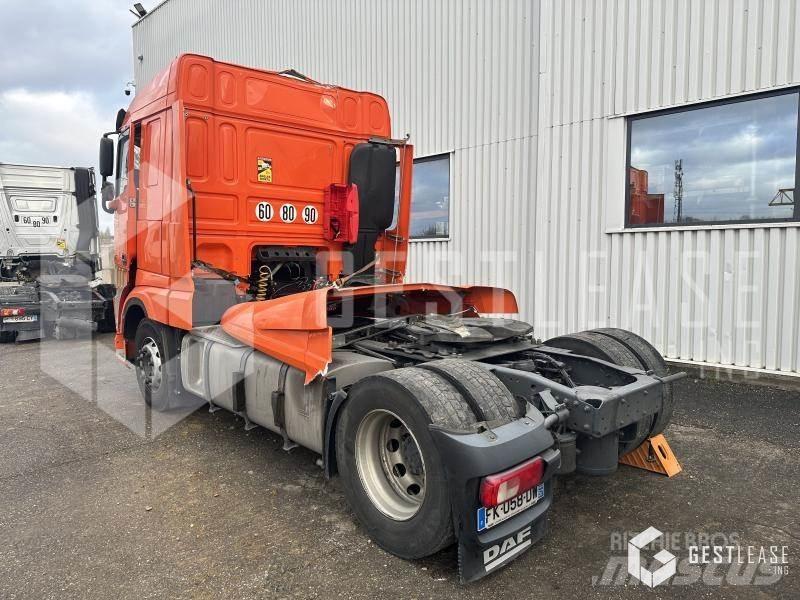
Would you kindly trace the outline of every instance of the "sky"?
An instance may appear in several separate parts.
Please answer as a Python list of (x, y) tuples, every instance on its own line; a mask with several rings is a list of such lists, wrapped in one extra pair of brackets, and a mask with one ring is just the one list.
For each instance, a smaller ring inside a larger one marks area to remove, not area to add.
[[(97, 166), (98, 146), (102, 133), (113, 129), (117, 110), (128, 105), (131, 98), (124, 95), (125, 85), (133, 78), (131, 28), (136, 19), (128, 10), (134, 4), (125, 0), (73, 0), (58, 2), (50, 0), (0, 0), (0, 156), (0, 162), (15, 162), (64, 166)], [(101, 214), (101, 227), (111, 226), (109, 215)], [(156, 2), (143, 2), (146, 9), (154, 6)]]
[(707, 220), (730, 220), (746, 218), (788, 218), (792, 216), (792, 206), (768, 206), (779, 188), (794, 188), (798, 109), (798, 93), (791, 93), (641, 119), (633, 122), (631, 142), (631, 166), (648, 171), (649, 194), (665, 194), (665, 221), (673, 220), (674, 163), (678, 159), (682, 159), (684, 196), (683, 208), (684, 216)]

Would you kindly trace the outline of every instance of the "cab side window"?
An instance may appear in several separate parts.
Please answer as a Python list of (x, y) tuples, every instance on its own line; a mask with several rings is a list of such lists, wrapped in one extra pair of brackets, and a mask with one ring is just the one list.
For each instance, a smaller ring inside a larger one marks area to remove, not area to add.
[(129, 135), (125, 135), (120, 137), (118, 144), (117, 160), (116, 165), (116, 178), (115, 183), (116, 191), (116, 195), (118, 195), (127, 188), (128, 178), (128, 169)]

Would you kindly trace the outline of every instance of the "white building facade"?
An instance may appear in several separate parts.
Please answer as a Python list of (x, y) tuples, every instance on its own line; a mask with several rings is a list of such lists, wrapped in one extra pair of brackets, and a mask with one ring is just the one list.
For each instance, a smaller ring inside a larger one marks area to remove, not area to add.
[(197, 52), (222, 60), (273, 70), (294, 68), (318, 81), (381, 93), (389, 102), (395, 138), (410, 133), (418, 158), (412, 220), (417, 238), (411, 245), (408, 280), (504, 286), (517, 294), (521, 318), (533, 323), (538, 338), (598, 327), (618, 326), (640, 333), (672, 360), (798, 375), (800, 371), (800, 215), (793, 202), (797, 168), (798, 92), (800, 84), (800, 6), (793, 0), (230, 0), (166, 0), (133, 26), (135, 81), (141, 86), (181, 52)]

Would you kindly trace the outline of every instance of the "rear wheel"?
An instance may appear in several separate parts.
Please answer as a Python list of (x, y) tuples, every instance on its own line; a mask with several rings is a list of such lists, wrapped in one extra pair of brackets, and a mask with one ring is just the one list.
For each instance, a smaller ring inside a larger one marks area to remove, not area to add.
[(0, 343), (13, 343), (16, 338), (17, 332), (13, 331), (9, 332), (0, 332)]
[(400, 557), (414, 559), (430, 555), (450, 544), (454, 539), (449, 495), (443, 463), (429, 430), (431, 423), (454, 429), (466, 429), (477, 421), (461, 394), (437, 374), (418, 368), (404, 368), (363, 379), (352, 387), (337, 424), (336, 453), (339, 473), (345, 483), (344, 492), (354, 512), (371, 537), (379, 546)]
[[(626, 346), (639, 360), (646, 370), (650, 370), (659, 376), (665, 376), (669, 374), (669, 368), (658, 350), (643, 338), (627, 330), (616, 328), (602, 328), (593, 331), (613, 338)], [(650, 436), (654, 436), (663, 432), (671, 420), (674, 409), (674, 399), (672, 383), (663, 385), (662, 392), (662, 410), (656, 415), (651, 427)]]
[[(639, 369), (647, 368), (630, 349), (617, 339), (592, 331), (586, 331), (558, 337), (545, 342), (545, 345), (569, 350), (573, 352), (622, 366)], [(619, 455), (622, 456), (632, 451), (642, 444), (650, 433), (653, 420), (651, 415), (637, 422), (622, 428), (619, 433)]]
[(448, 381), (461, 395), (467, 401), (478, 420), (504, 424), (524, 415), (524, 409), (500, 380), (492, 373), (470, 361), (458, 359), (443, 359), (423, 364), (421, 368), (434, 371)]

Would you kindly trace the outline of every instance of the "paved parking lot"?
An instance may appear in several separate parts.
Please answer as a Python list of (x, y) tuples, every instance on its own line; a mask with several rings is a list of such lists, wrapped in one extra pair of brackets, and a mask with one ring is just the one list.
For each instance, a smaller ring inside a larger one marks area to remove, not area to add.
[[(147, 414), (138, 396), (133, 375), (113, 358), (108, 336), (95, 341), (0, 346), (0, 598), (283, 598), (505, 598), (681, 596), (718, 595), (748, 598), (800, 598), (797, 557), (800, 546), (800, 512), (797, 501), (800, 473), (800, 391), (691, 378), (679, 383), (676, 415), (667, 435), (685, 470), (673, 480), (625, 467), (609, 478), (570, 477), (559, 481), (547, 538), (509, 567), (471, 586), (458, 585), (455, 553), (451, 548), (429, 559), (408, 563), (375, 548), (348, 510), (338, 482), (325, 480), (310, 451), (283, 452), (278, 437), (261, 429), (245, 432), (241, 420), (223, 411), (168, 415)], [(664, 585), (650, 591), (639, 584), (607, 585), (603, 577), (612, 556), (624, 557), (626, 548), (611, 547), (612, 536), (626, 531), (635, 534), (652, 525), (672, 534), (721, 533), (742, 546), (788, 546), (789, 573), (773, 584), (730, 586), (728, 568), (698, 570), (701, 581), (688, 586)]]

